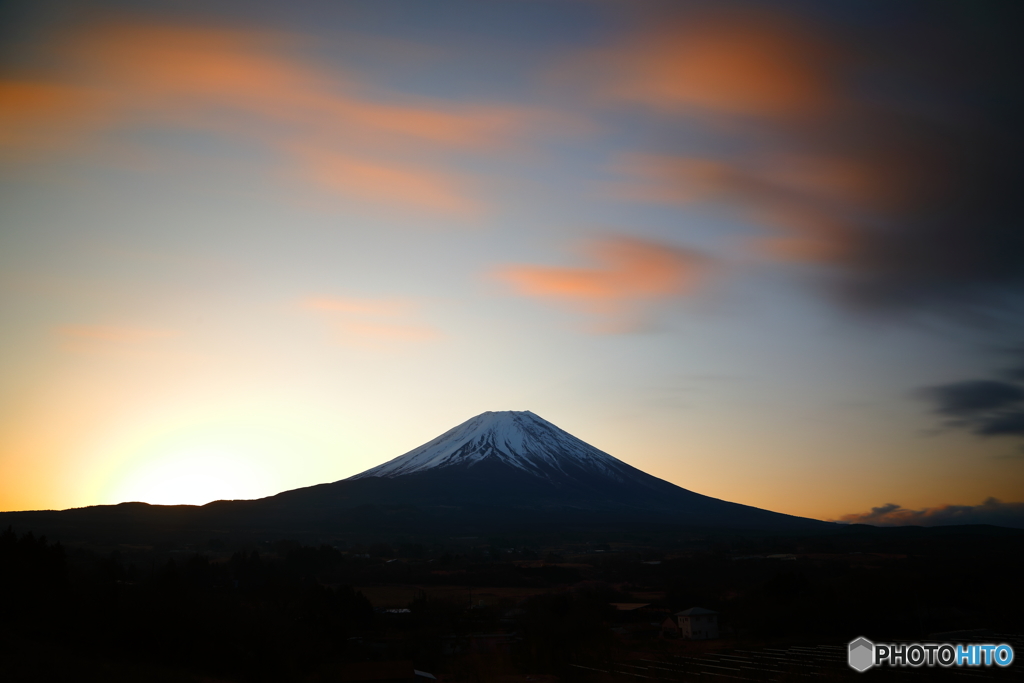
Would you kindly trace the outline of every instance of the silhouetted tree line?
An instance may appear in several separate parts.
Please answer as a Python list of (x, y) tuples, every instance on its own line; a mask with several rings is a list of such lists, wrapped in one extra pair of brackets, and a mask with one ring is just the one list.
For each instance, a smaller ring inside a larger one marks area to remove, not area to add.
[(66, 561), (63, 547), (59, 543), (49, 544), (45, 536), (37, 538), (31, 531), (19, 537), (10, 526), (0, 536), (0, 579), (7, 585), (19, 585), (29, 588), (40, 585), (53, 585), (64, 582), (66, 575)]
[[(1, 613), (6, 621), (31, 612), (40, 615), (53, 615), (64, 604), (67, 588), (67, 564), (64, 550), (59, 543), (49, 544), (45, 536), (37, 537), (30, 532), (19, 537), (9, 526), (0, 536), (0, 586), (4, 587)], [(25, 623), (26, 629), (32, 629), (32, 623)]]
[[(45, 643), (59, 653), (132, 661), (201, 672), (234, 680), (271, 681), (304, 680), (324, 659), (343, 659), (361, 654), (348, 651), (349, 638), (373, 626), (374, 611), (366, 597), (347, 586), (324, 585), (315, 578), (341, 559), (331, 547), (291, 549), (283, 559), (266, 562), (257, 551), (237, 552), (225, 561), (212, 561), (202, 554), (147, 567), (125, 564), (117, 552), (104, 556), (81, 552), (69, 559), (62, 547), (27, 533), (19, 537), (9, 528), (0, 538), (0, 583), (6, 590), (0, 617), (0, 637), (9, 643), (18, 639)], [(37, 662), (43, 671), (53, 663)]]

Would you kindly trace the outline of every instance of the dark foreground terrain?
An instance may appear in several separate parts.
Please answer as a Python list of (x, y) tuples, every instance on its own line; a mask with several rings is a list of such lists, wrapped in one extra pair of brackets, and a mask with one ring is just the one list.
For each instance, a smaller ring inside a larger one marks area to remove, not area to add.
[[(326, 537), (315, 540), (194, 539), (190, 542), (69, 543), (38, 537), (29, 529), (9, 529), (0, 536), (0, 677), (5, 681), (315, 681), (369, 680), (386, 674), (389, 661), (451, 681), (805, 680), (809, 676), (931, 679), (940, 672), (963, 680), (963, 673), (930, 670), (852, 672), (845, 664), (845, 643), (861, 634), (876, 641), (936, 639), (932, 634), (962, 632), (942, 639), (957, 642), (1013, 642), (1024, 630), (1024, 532), (990, 527), (901, 528), (843, 527), (826, 533), (793, 535), (663, 527), (659, 529), (550, 531), (503, 537)], [(713, 641), (684, 641), (662, 625), (673, 612), (696, 606), (718, 611), (722, 637)], [(1020, 681), (1021, 663), (1005, 669), (972, 669), (970, 675)]]

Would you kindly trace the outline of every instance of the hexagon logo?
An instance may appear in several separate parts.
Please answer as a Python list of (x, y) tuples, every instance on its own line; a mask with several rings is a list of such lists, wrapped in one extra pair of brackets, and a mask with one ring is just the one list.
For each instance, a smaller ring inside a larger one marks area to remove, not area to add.
[(849, 666), (859, 672), (863, 672), (873, 666), (874, 662), (874, 644), (862, 636), (849, 643), (848, 648), (848, 662)]

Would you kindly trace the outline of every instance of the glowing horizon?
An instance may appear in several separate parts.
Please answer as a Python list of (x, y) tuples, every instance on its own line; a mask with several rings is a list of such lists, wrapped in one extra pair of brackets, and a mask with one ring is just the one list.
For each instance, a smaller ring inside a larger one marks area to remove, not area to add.
[[(951, 506), (1016, 505), (1024, 488), (1024, 335), (1018, 315), (1024, 291), (1015, 184), (1017, 137), (1004, 95), (1013, 75), (972, 79), (947, 75), (947, 58), (967, 73), (1000, 74), (983, 44), (1010, 40), (1003, 22), (981, 16), (977, 36), (946, 10), (908, 9), (891, 23), (886, 9), (730, 2), (721, 6), (451, 2), (434, 11), (369, 2), (313, 3), (295, 11), (260, 2), (129, 11), (118, 2), (14, 12), (0, 75), (0, 368), (0, 510), (57, 509), (123, 502), (190, 503), (257, 497), (345, 478), (400, 455), (486, 410), (527, 409), (638, 469), (705, 495), (800, 516), (894, 521), (949, 518)], [(926, 27), (959, 40), (952, 57), (936, 51)]]

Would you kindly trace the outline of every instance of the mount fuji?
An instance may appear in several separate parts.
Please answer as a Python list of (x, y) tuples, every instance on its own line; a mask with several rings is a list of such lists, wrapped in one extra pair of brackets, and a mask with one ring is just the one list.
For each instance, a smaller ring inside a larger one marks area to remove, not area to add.
[(648, 474), (588, 444), (529, 411), (483, 412), (403, 455), (341, 481), (285, 492), (259, 502), (277, 507), (282, 513), (300, 508), (329, 515), (363, 506), (414, 507), (419, 515), (509, 522), (558, 519), (647, 520), (692, 526), (773, 529), (820, 528), (829, 524), (815, 520), (787, 515), (704, 496)]

